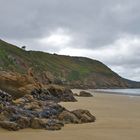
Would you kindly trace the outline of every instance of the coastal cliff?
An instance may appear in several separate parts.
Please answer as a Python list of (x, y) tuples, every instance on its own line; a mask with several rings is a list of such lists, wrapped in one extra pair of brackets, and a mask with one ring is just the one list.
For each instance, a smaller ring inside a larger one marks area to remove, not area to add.
[(111, 69), (101, 62), (87, 58), (81, 57), (74, 57), (61, 55), (45, 53), (46, 52), (32, 51), (26, 51), (25, 48), (20, 48), (6, 42), (2, 40), (0, 40), (0, 71), (8, 71), (17, 72), (22, 74), (26, 74), (29, 69), (31, 68), (35, 71), (34, 72), (40, 81), (45, 84), (49, 83), (53, 83), (57, 84), (66, 85), (73, 88), (136, 88), (140, 87), (140, 83), (138, 82), (128, 80), (123, 78), (116, 73), (111, 70)]

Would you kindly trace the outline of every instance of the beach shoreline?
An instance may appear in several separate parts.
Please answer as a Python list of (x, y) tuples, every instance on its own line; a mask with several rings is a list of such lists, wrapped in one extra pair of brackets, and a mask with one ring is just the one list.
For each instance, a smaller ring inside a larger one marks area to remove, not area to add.
[[(77, 97), (75, 98), (79, 101), (74, 103), (68, 102), (61, 102), (60, 104), (64, 106), (66, 108), (70, 110), (80, 109), (86, 109), (90, 111), (96, 118), (96, 122), (92, 123), (84, 124), (69, 124), (63, 127), (62, 130), (58, 131), (37, 130), (29, 129), (21, 130), (17, 132), (11, 132), (1, 129), (0, 130), (0, 139), (7, 140), (32, 140), (30, 139), (39, 140), (37, 139), (44, 140), (75, 140), (79, 139), (84, 140), (93, 140), (91, 139), (98, 140), (138, 140), (140, 137), (140, 132), (139, 134), (140, 126), (140, 109), (139, 111), (140, 105), (140, 97), (138, 96), (133, 96), (133, 98), (129, 97), (131, 96), (112, 94), (106, 94), (94, 92), (94, 97)], [(78, 92), (78, 90), (73, 90), (74, 93)]]
[[(105, 88), (105, 90), (99, 89), (90, 89), (86, 90), (83, 91), (86, 91), (91, 92), (93, 94), (97, 94), (95, 93), (102, 94), (107, 94), (120, 95), (133, 96), (140, 96), (140, 93), (129, 93), (125, 92), (113, 91), (115, 92), (111, 91), (108, 91), (107, 89), (107, 92)], [(73, 89), (71, 90), (75, 93), (79, 92), (78, 93), (82, 90), (80, 89)]]
[(126, 96), (124, 95), (129, 96), (140, 96), (140, 94), (134, 93), (133, 94), (129, 93), (118, 92), (114, 92), (108, 91), (110, 92), (104, 91), (95, 91), (95, 93), (103, 94), (107, 94), (118, 95), (122, 95)]

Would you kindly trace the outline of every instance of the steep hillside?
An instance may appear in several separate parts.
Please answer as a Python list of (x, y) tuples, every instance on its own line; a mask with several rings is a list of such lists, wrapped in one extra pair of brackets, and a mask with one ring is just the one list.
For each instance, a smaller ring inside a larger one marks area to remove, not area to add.
[(1, 40), (0, 41), (0, 70), (17, 72), (22, 73), (27, 73), (27, 72), (29, 68), (33, 68), (33, 69), (38, 77), (44, 82), (45, 82), (48, 77), (54, 82), (55, 81), (63, 82), (63, 84), (70, 85), (74, 87), (81, 87), (100, 88), (104, 88), (111, 87), (109, 88), (127, 87), (131, 87), (140, 86), (140, 84), (130, 81), (126, 80), (122, 78), (101, 62), (87, 58), (81, 57), (73, 57), (47, 53), (35, 51), (26, 51), (8, 43)]

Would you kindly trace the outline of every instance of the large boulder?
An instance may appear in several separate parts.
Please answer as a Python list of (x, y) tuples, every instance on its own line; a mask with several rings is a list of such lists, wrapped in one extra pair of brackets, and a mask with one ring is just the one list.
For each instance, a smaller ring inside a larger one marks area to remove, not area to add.
[(81, 91), (79, 94), (80, 97), (92, 97), (94, 96), (90, 93), (85, 91)]
[(41, 113), (40, 111), (40, 116), (43, 118), (57, 118), (62, 111), (66, 109), (60, 105), (56, 103), (51, 103), (47, 104), (47, 105), (42, 111)]
[(33, 118), (31, 121), (31, 128), (36, 129), (40, 129), (55, 130), (59, 130), (65, 125), (63, 123), (58, 120), (54, 119), (47, 119)]
[(43, 101), (48, 100), (52, 100), (58, 102), (62, 101), (67, 102), (72, 101), (70, 102), (75, 102), (76, 100), (74, 97), (74, 96), (71, 90), (70, 89), (59, 86), (53, 85), (49, 85), (44, 88), (40, 89), (34, 89), (31, 93), (35, 99), (36, 98), (37, 100), (41, 100)]
[(48, 91), (55, 97), (58, 98), (59, 101), (69, 102), (69, 101), (74, 102), (77, 100), (75, 99), (72, 91), (68, 88), (63, 87), (59, 86), (55, 86), (57, 85), (53, 86), (52, 85), (48, 87)]
[(76, 115), (66, 110), (65, 110), (59, 115), (58, 119), (59, 117), (59, 121), (60, 120), (67, 124), (72, 123), (79, 123), (80, 122)]
[(0, 121), (0, 127), (1, 127), (8, 130), (12, 131), (16, 131), (20, 129), (20, 128), (17, 123), (8, 121)]
[(44, 128), (46, 127), (47, 119), (46, 119), (35, 118), (31, 119), (31, 128), (35, 129), (39, 129)]
[(75, 110), (71, 112), (79, 119), (81, 123), (85, 123), (94, 122), (96, 120), (95, 116), (92, 115), (88, 110), (78, 109), (79, 110)]
[(27, 117), (20, 116), (16, 121), (17, 124), (19, 125), (20, 129), (27, 128), (31, 127), (30, 126), (30, 119), (31, 118)]
[(70, 112), (70, 111), (65, 110), (60, 114), (58, 118), (60, 119), (58, 120), (61, 120), (65, 123), (85, 123), (94, 122), (96, 118), (95, 119), (95, 115), (94, 117), (88, 110), (78, 109), (80, 110), (75, 110)]
[(64, 125), (60, 120), (54, 119), (49, 119), (46, 125), (46, 128), (44, 129), (49, 130), (60, 130)]

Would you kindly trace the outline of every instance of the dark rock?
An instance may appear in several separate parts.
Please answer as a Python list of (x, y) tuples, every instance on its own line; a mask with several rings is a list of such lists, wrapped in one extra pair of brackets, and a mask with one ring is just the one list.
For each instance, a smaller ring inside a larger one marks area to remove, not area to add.
[(34, 89), (31, 93), (35, 99), (45, 101), (49, 100), (58, 101), (58, 99), (50, 93), (47, 89), (42, 89), (44, 90), (40, 89)]
[(65, 125), (60, 121), (55, 119), (52, 119), (48, 120), (46, 127), (47, 130), (59, 130)]
[(64, 111), (60, 114), (58, 118), (59, 118), (59, 120), (63, 121), (63, 122), (68, 124), (71, 123), (79, 123), (80, 122), (76, 115), (70, 112), (65, 110), (66, 111)]
[(67, 88), (56, 88), (52, 86), (48, 89), (49, 91), (54, 97), (58, 98), (59, 101), (70, 102), (68, 101), (74, 102), (77, 100), (75, 99), (71, 90)]
[(52, 103), (48, 105), (40, 114), (41, 117), (44, 118), (51, 118), (49, 117), (53, 118), (57, 117), (63, 110), (65, 110), (63, 107), (58, 104), (54, 103)]
[(47, 119), (33, 118), (31, 121), (31, 128), (35, 129), (39, 129), (54, 130), (59, 130), (65, 125), (63, 123), (58, 120), (52, 119)]
[(41, 129), (46, 127), (47, 119), (34, 118), (32, 119), (31, 120), (31, 128), (36, 129)]
[(76, 93), (72, 94), (75, 96), (80, 96)]
[(1, 127), (8, 130), (12, 131), (16, 131), (20, 129), (20, 128), (17, 123), (8, 121), (0, 121), (0, 127)]
[(0, 103), (1, 107), (3, 105), (10, 104), (8, 103), (12, 102), (12, 96), (9, 94), (1, 90), (0, 91)]
[(92, 97), (94, 96), (90, 93), (85, 91), (81, 91), (79, 94), (80, 97)]
[(35, 99), (44, 101), (48, 100), (52, 100), (58, 102), (63, 101), (67, 102), (68, 101), (75, 102), (76, 100), (73, 95), (72, 91), (70, 89), (66, 88), (58, 87), (51, 86), (45, 89), (34, 89), (31, 93)]
[(76, 110), (72, 111), (73, 115), (74, 113), (76, 117), (77, 115), (77, 117), (80, 121), (81, 123), (85, 123), (94, 122), (96, 120), (95, 116), (93, 116), (88, 110), (78, 109), (80, 110)]
[(18, 124), (21, 129), (30, 127), (30, 118), (26, 117), (19, 117), (16, 122)]

